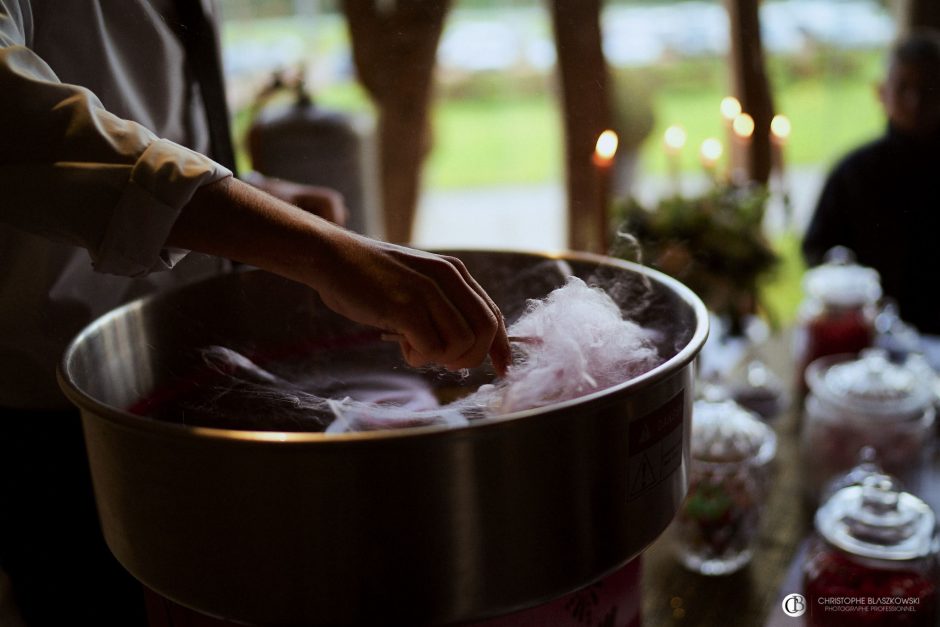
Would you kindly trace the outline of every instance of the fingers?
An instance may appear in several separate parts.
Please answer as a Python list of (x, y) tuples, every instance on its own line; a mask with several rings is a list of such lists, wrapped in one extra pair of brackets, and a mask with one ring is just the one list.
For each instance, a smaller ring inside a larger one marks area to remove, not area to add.
[(416, 367), (434, 363), (453, 368), (452, 361), (472, 343), (469, 328), (464, 324), (459, 311), (443, 294), (434, 282), (426, 278), (418, 278), (416, 283), (427, 281), (429, 285), (420, 288), (414, 305), (407, 305), (400, 311), (401, 317), (393, 324), (403, 337), (400, 346), (403, 356), (408, 364)]
[(352, 319), (402, 336), (399, 342), (404, 359), (413, 367), (435, 362), (451, 369), (476, 367), (490, 354), (497, 372), (503, 373), (508, 365), (510, 352), (504, 323), (498, 308), (459, 260), (373, 240), (344, 230), (330, 231), (322, 264), (314, 272), (312, 268), (303, 280), (320, 292), (325, 304), (338, 313)]
[(406, 342), (402, 347), (404, 356), (410, 365), (418, 365), (431, 362), (440, 364), (450, 369), (477, 366), (485, 358), (486, 350), (480, 351), (477, 345), (483, 342), (491, 343), (496, 327), (495, 321), (488, 324), (484, 317), (490, 314), (489, 310), (474, 291), (464, 282), (458, 271), (444, 260), (419, 262), (421, 276), (414, 278), (409, 287), (415, 291), (416, 306), (407, 306), (401, 310), (402, 317), (396, 321), (397, 328), (405, 337)]
[(497, 306), (470, 274), (462, 262), (457, 258), (434, 255), (422, 260), (417, 265), (426, 280), (418, 283), (423, 293), (425, 315), (411, 315), (400, 329), (404, 334), (404, 340), (400, 343), (403, 355), (410, 365), (419, 365), (429, 362), (439, 363), (450, 369), (477, 367), (489, 353), (498, 374), (504, 374), (510, 359), (510, 348), (502, 316)]
[[(511, 361), (511, 350), (503, 316), (497, 305), (471, 275), (461, 260), (453, 257), (445, 257), (459, 272), (465, 283), (470, 286), (481, 299), (492, 315), (486, 319), (490, 324), (494, 318), (498, 324), (487, 349), (497, 374), (501, 376), (505, 374)], [(475, 353), (470, 358), (476, 357)]]

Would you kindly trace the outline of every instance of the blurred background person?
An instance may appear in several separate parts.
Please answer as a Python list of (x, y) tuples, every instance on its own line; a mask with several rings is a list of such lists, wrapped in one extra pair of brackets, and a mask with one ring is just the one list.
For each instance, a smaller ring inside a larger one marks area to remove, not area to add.
[(802, 250), (808, 265), (820, 264), (827, 250), (837, 245), (846, 246), (854, 252), (859, 263), (875, 268), (880, 274), (885, 294), (897, 301), (902, 319), (928, 334), (940, 335), (940, 314), (929, 278), (940, 274), (940, 248), (936, 239), (940, 231), (940, 103), (940, 36), (937, 32), (922, 30), (913, 33), (898, 41), (890, 52), (885, 79), (879, 87), (879, 95), (887, 120), (887, 129), (882, 137), (855, 150), (842, 159), (828, 177), (803, 241)]

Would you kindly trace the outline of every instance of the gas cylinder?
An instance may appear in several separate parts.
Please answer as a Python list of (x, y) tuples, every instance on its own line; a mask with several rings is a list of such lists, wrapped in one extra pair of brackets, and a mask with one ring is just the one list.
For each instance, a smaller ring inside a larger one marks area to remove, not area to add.
[[(264, 175), (301, 183), (328, 187), (342, 193), (349, 213), (347, 228), (374, 237), (382, 237), (380, 198), (378, 191), (377, 160), (374, 139), (374, 122), (371, 116), (324, 109), (316, 104), (301, 79), (286, 83), (276, 75), (271, 84), (261, 92), (253, 106), (253, 115), (247, 138), (247, 143), (253, 169)], [(274, 102), (274, 96), (290, 91), (290, 98), (285, 102)]]

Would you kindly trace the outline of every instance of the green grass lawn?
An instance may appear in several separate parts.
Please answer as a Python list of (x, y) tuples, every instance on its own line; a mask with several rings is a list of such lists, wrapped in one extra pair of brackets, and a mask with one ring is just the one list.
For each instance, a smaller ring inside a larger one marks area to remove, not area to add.
[[(856, 81), (834, 81), (827, 84), (819, 79), (791, 85), (776, 95), (776, 109), (791, 118), (792, 134), (784, 152), (788, 164), (825, 166), (853, 147), (879, 133), (883, 124), (883, 116), (870, 86)], [(681, 124), (688, 132), (688, 142), (682, 153), (682, 169), (689, 170), (699, 169), (698, 148), (707, 137), (717, 137), (727, 146), (727, 133), (719, 113), (719, 103), (724, 94), (717, 90), (675, 93), (659, 92), (655, 98), (656, 125), (643, 148), (643, 163), (645, 172), (662, 173), (666, 170), (666, 157), (662, 147), (662, 136), (670, 124)]]
[[(434, 145), (427, 164), (427, 184), (433, 188), (453, 188), (542, 183), (561, 180), (563, 140), (558, 103), (547, 94), (496, 94), (485, 97), (461, 99), (438, 97), (433, 112)], [(790, 84), (776, 94), (777, 110), (791, 117), (793, 132), (785, 154), (788, 164), (825, 166), (854, 146), (878, 134), (884, 123), (871, 81), (846, 78), (828, 81), (821, 78), (812, 78)], [(681, 124), (688, 132), (688, 142), (682, 153), (681, 166), (686, 172), (699, 169), (698, 148), (704, 139), (715, 136), (727, 144), (727, 133), (717, 108), (726, 91), (714, 86), (705, 86), (694, 89), (658, 89), (652, 96), (655, 124), (641, 149), (642, 171), (657, 176), (666, 172), (666, 159), (662, 146), (663, 133), (670, 124)], [(357, 85), (346, 83), (318, 93), (318, 100), (323, 106), (346, 110), (368, 109), (368, 98)], [(236, 126), (239, 130), (245, 127), (247, 118), (237, 115)]]
[[(562, 169), (562, 135), (558, 103), (549, 93), (525, 95), (498, 92), (487, 96), (471, 99), (438, 98), (434, 115), (435, 142), (428, 164), (428, 184), (439, 189), (490, 185), (539, 183), (559, 179)], [(793, 131), (784, 155), (789, 164), (826, 166), (853, 147), (879, 133), (885, 123), (875, 96), (871, 72), (859, 72), (852, 76), (813, 75), (797, 80), (789, 80), (775, 90), (776, 109), (791, 118)], [(686, 171), (699, 170), (698, 149), (704, 139), (715, 136), (727, 144), (727, 132), (719, 112), (719, 103), (728, 91), (722, 88), (726, 77), (691, 86), (658, 85), (650, 97), (655, 125), (642, 146), (642, 171), (653, 174), (664, 174), (667, 167), (662, 141), (664, 130), (672, 124), (680, 124), (686, 129), (689, 139), (681, 155), (681, 168)]]
[(444, 101), (436, 108), (434, 116), (434, 148), (428, 164), (428, 185), (440, 188), (475, 187), (491, 185), (540, 183), (559, 179), (562, 175), (562, 138), (559, 113), (555, 105), (546, 99), (528, 98), (499, 101)]

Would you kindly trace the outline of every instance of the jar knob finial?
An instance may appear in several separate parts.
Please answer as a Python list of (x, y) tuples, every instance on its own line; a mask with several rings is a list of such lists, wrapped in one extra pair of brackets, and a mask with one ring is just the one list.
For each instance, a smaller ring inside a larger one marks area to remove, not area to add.
[(895, 488), (895, 483), (888, 475), (880, 474), (873, 474), (863, 478), (862, 489), (862, 506), (866, 509), (881, 514), (898, 510), (899, 493)]

